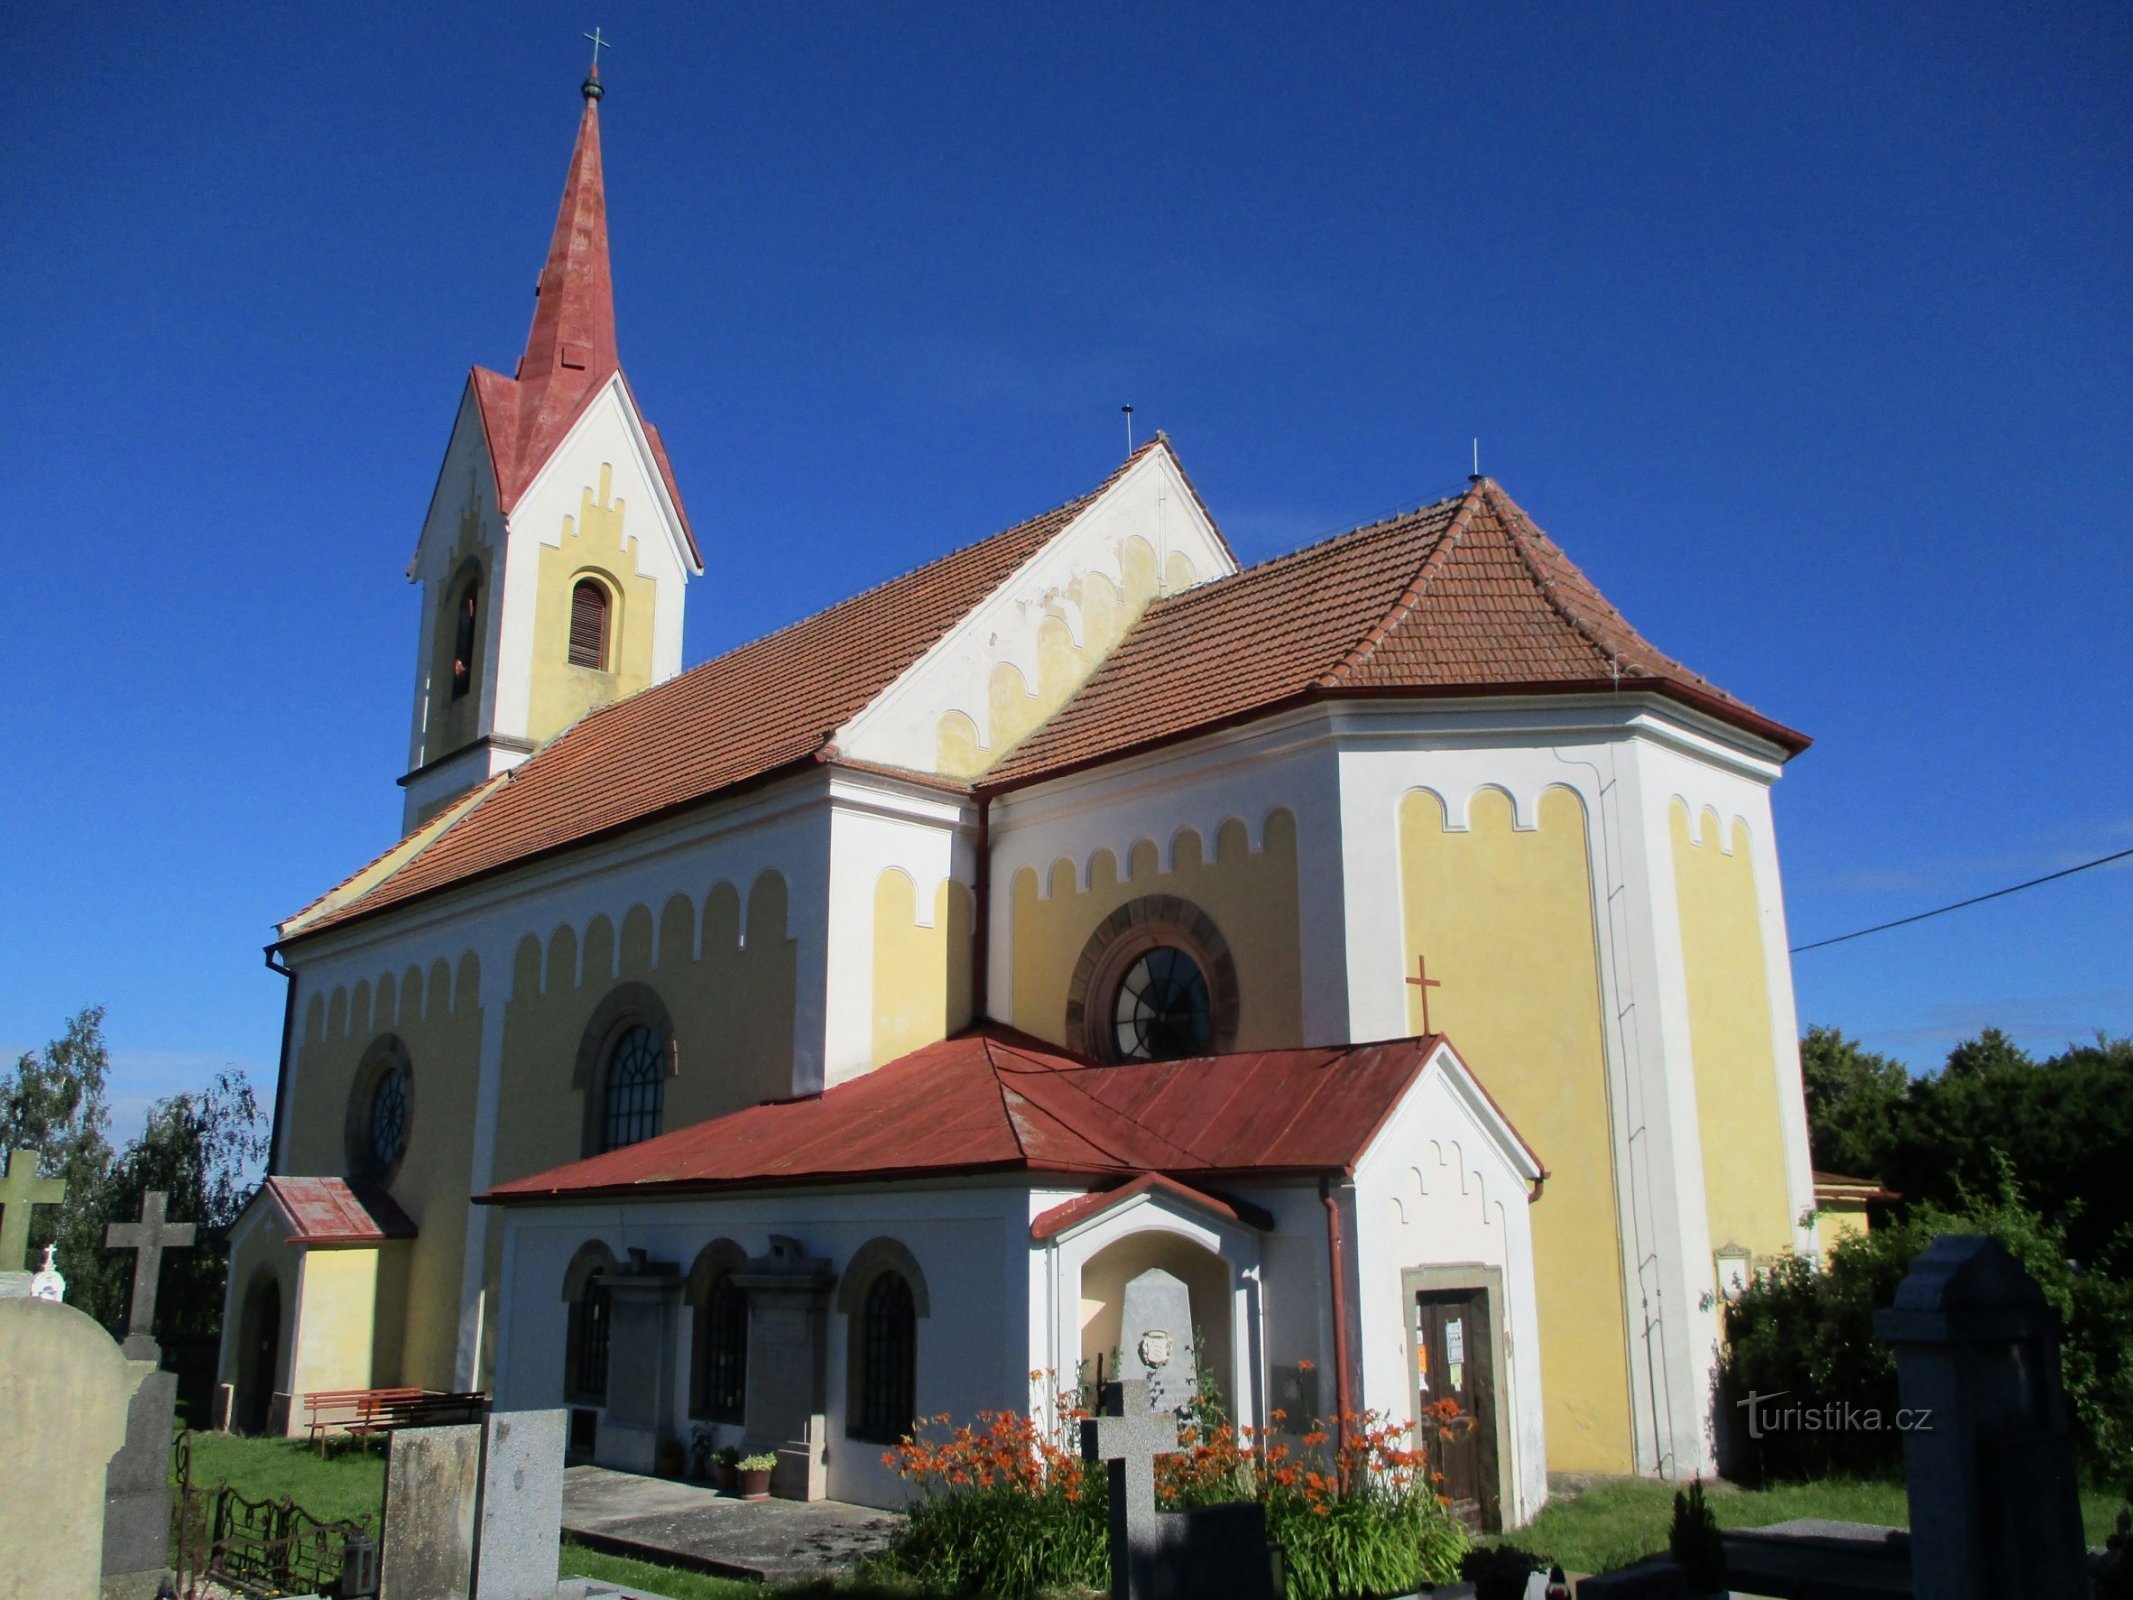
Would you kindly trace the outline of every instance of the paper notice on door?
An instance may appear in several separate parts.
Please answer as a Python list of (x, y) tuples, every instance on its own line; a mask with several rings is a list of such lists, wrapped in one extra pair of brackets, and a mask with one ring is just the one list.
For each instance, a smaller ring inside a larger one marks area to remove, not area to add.
[(1457, 1390), (1463, 1387), (1463, 1319), (1453, 1318), (1445, 1322), (1445, 1336), (1447, 1379), (1450, 1389)]

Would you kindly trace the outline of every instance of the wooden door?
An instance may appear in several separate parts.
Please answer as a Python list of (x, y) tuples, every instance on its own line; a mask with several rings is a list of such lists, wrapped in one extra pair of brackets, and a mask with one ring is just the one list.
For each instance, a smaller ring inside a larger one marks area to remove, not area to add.
[(1442, 1474), (1436, 1490), (1451, 1500), (1454, 1512), (1473, 1527), (1493, 1531), (1501, 1527), (1489, 1297), (1483, 1290), (1418, 1292), (1413, 1329), (1416, 1405), (1420, 1443), (1433, 1473)]

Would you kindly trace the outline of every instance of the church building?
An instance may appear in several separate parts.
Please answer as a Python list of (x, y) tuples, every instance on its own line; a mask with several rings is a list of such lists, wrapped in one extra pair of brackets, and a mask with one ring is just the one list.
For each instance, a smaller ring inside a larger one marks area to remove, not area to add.
[[(401, 839), (280, 925), (269, 956), (288, 978), (270, 1173), (234, 1235), (222, 1363), (240, 1427), (301, 1433), (307, 1394), (404, 1385), (570, 1409), (573, 1453), (634, 1471), (672, 1470), (693, 1438), (778, 1452), (777, 1492), (893, 1506), (903, 1493), (882, 1452), (919, 1417), (1032, 1406), (1178, 1346), (1240, 1421), (1443, 1408), (1473, 1420), (1441, 1459), (1452, 1492), (1486, 1522), (1520, 1523), (1544, 1503), (1549, 1471), (1687, 1476), (1713, 1468), (1712, 1374), (1724, 1298), (1757, 1264), (1816, 1244), (1771, 784), (1806, 742), (1647, 642), (1496, 481), (1478, 476), (1435, 504), (1242, 568), (1168, 438), (1157, 434), (1093, 485), (1001, 532), (944, 528), (938, 559), (683, 672), (684, 588), (706, 565), (671, 462), (617, 358), (595, 78), (590, 80), (530, 333), (514, 374), (472, 369), (407, 576), (422, 594)], [(1187, 1286), (1191, 1322), (1156, 1347), (1121, 1336), (1124, 1287), (1155, 1267)]]

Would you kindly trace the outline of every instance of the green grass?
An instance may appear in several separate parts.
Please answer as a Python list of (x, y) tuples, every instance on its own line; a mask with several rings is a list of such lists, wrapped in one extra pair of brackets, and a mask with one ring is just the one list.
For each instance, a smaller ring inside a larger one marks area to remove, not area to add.
[(239, 1493), (253, 1500), (287, 1497), (320, 1521), (352, 1520), (368, 1515), (375, 1531), (382, 1520), (384, 1471), (382, 1442), (374, 1443), (367, 1457), (352, 1447), (337, 1447), (323, 1460), (315, 1443), (282, 1438), (246, 1438), (209, 1432), (192, 1434), (192, 1476), (196, 1489), (210, 1489), (225, 1480)]
[[(1615, 1479), (1598, 1482), (1574, 1498), (1557, 1495), (1532, 1523), (1490, 1542), (1509, 1542), (1563, 1564), (1570, 1572), (1606, 1572), (1666, 1549), (1675, 1485), (1647, 1480)], [(1817, 1518), (1908, 1527), (1908, 1507), (1902, 1482), (1828, 1479), (1748, 1491), (1723, 1482), (1707, 1485), (1708, 1503), (1722, 1528), (1754, 1528), (1799, 1518)], [(2115, 1494), (2086, 1489), (2081, 1498), (2087, 1542), (2101, 1545), (2124, 1501)]]
[(856, 1578), (832, 1581), (816, 1580), (777, 1586), (715, 1577), (697, 1571), (606, 1553), (566, 1541), (562, 1549), (561, 1576), (581, 1576), (678, 1600), (794, 1600), (931, 1600), (935, 1593), (915, 1585)]

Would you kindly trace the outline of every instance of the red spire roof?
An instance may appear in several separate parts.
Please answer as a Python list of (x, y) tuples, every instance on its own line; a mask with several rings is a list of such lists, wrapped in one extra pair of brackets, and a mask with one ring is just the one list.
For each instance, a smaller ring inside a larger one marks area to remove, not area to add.
[[(474, 386), (497, 476), (500, 507), (507, 514), (596, 392), (620, 372), (598, 119), (599, 89), (596, 69), (585, 85), (585, 101), (525, 348), (513, 378), (476, 367)], [(648, 420), (644, 428), (694, 554), (697, 548), (663, 444)]]
[(552, 240), (539, 282), (533, 322), (515, 377), (520, 385), (518, 412), (520, 459), (537, 462), (559, 439), (587, 393), (619, 369), (598, 121), (598, 100), (587, 95)]

